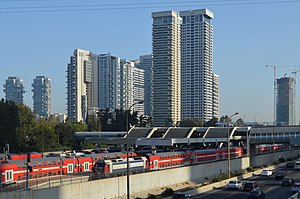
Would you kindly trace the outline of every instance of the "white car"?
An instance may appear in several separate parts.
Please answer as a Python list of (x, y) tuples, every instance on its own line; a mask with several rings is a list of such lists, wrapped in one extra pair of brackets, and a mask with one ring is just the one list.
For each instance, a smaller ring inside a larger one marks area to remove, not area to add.
[(240, 189), (244, 186), (242, 186), (242, 182), (241, 182), (237, 180), (233, 180), (229, 181), (229, 182), (226, 186), (227, 189)]
[(272, 175), (272, 171), (269, 169), (264, 169), (262, 170), (260, 175), (263, 176), (271, 176)]

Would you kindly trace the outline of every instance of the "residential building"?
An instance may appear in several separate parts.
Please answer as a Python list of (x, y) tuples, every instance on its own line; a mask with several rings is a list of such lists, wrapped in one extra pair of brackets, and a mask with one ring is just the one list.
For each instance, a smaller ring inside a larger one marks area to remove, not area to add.
[(152, 84), (153, 74), (152, 63), (153, 61), (152, 54), (148, 54), (150, 55), (144, 55), (140, 56), (138, 65), (136, 66), (139, 68), (144, 69), (144, 114), (150, 116), (152, 115), (152, 92)]
[[(138, 112), (138, 115), (143, 115), (145, 114), (144, 109), (145, 111), (145, 105), (144, 107), (145, 99), (144, 84), (145, 70), (141, 68), (135, 67), (134, 66), (133, 77), (133, 98), (135, 105), (132, 109), (133, 110)], [(139, 103), (137, 102), (142, 102), (140, 101), (144, 101), (144, 103)]]
[(32, 87), (33, 97), (33, 107), (34, 113), (38, 115), (39, 117), (43, 117), (47, 118), (50, 116), (51, 112), (51, 79), (47, 78), (49, 77), (41, 76), (36, 76), (36, 77), (33, 81)]
[(24, 103), (24, 97), (25, 89), (23, 84), (23, 80), (18, 77), (7, 77), (9, 78), (5, 80), (4, 88), (5, 96), (5, 100), (8, 101), (13, 101), (17, 103)]
[(219, 118), (219, 75), (215, 74), (213, 74), (213, 78), (211, 79), (213, 79), (212, 92), (212, 118)]
[(125, 60), (126, 59), (121, 59), (120, 64), (120, 109), (127, 110), (134, 102), (134, 73), (135, 65), (133, 61)]
[(98, 57), (98, 96), (99, 102), (98, 102), (100, 110), (101, 109), (105, 109), (107, 108), (113, 111), (116, 109), (120, 109), (121, 107), (120, 96), (121, 96), (120, 79), (120, 58), (109, 54), (99, 54)]
[(213, 13), (207, 9), (199, 9), (195, 10), (180, 11), (180, 16), (182, 17), (181, 38), (181, 119), (194, 118), (198, 118), (205, 122), (207, 122), (215, 116), (213, 105), (213, 83), (213, 27), (211, 24), (211, 19), (213, 19)]
[(153, 122), (154, 126), (173, 125), (181, 120), (180, 114), (181, 108), (181, 98), (180, 100), (181, 86), (180, 84), (181, 80), (181, 54), (180, 50), (181, 26), (182, 20), (178, 13), (171, 11), (164, 11), (160, 12), (156, 12), (152, 13), (153, 22), (152, 27), (152, 43), (153, 65)]
[(68, 122), (83, 122), (86, 120), (88, 112), (88, 108), (97, 106), (97, 97), (94, 92), (94, 87), (97, 81), (94, 77), (93, 73), (94, 74), (96, 70), (97, 62), (97, 56), (89, 51), (84, 50), (80, 49), (75, 49), (73, 54), (70, 58), (70, 62), (67, 69), (67, 104)]
[(277, 124), (290, 125), (296, 125), (295, 106), (295, 78), (287, 77), (282, 77), (284, 78), (277, 79), (277, 100), (276, 107), (276, 122)]

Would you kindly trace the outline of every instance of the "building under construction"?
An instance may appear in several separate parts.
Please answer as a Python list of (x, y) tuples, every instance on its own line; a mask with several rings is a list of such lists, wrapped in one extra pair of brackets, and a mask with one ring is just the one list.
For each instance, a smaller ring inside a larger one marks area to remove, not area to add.
[(276, 120), (277, 124), (288, 125), (296, 125), (295, 110), (295, 84), (296, 86), (295, 78), (289, 77), (282, 77), (284, 78), (277, 79), (277, 93), (276, 114)]

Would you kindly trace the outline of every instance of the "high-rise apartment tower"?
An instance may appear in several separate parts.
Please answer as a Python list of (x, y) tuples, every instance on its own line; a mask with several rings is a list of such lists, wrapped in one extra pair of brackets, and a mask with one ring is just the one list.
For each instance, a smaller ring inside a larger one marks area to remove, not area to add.
[(24, 86), (23, 84), (23, 80), (18, 77), (7, 77), (9, 78), (5, 80), (4, 88), (5, 96), (6, 101), (13, 101), (17, 103), (24, 103), (24, 96), (23, 96), (25, 92)]
[(200, 118), (204, 123), (216, 116), (216, 111), (213, 107), (213, 99), (213, 90), (213, 27), (211, 24), (211, 19), (213, 19), (213, 13), (207, 9), (199, 9), (195, 10), (180, 11), (180, 16), (182, 17), (181, 40), (181, 115), (182, 119), (193, 118)]
[(51, 114), (51, 79), (47, 78), (49, 77), (41, 76), (36, 76), (36, 77), (33, 81), (32, 87), (33, 97), (33, 107), (34, 113), (35, 113), (39, 116), (48, 118)]
[(152, 43), (153, 65), (153, 122), (154, 126), (173, 125), (181, 120), (180, 114), (181, 106), (180, 96), (181, 90), (180, 81), (181, 83), (181, 55), (180, 50), (181, 26), (182, 20), (178, 13), (171, 11), (164, 11), (162, 12), (156, 12), (152, 13), (153, 22), (152, 27)]

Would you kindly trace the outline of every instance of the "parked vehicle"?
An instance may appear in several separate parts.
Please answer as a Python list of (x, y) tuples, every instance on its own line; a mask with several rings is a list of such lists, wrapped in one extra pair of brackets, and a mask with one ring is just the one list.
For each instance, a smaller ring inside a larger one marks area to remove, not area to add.
[(291, 190), (293, 192), (291, 193), (296, 193), (300, 191), (300, 183), (294, 183), (294, 184)]
[(187, 199), (191, 198), (191, 194), (179, 192), (175, 192), (172, 197), (172, 199)]
[(294, 169), (299, 170), (300, 168), (300, 161), (298, 159), (294, 164)]
[(233, 181), (229, 181), (229, 182), (226, 186), (227, 189), (238, 189), (242, 188), (242, 182), (241, 182), (237, 180), (231, 180)]
[(265, 199), (265, 195), (263, 191), (259, 190), (253, 190), (249, 192), (247, 199)]
[(294, 168), (294, 162), (287, 162), (285, 166), (287, 168)]
[(275, 174), (275, 180), (281, 180), (288, 174), (284, 171), (277, 171)]
[(257, 183), (258, 182), (253, 181), (249, 181), (245, 183), (244, 187), (244, 191), (258, 190), (259, 188), (259, 187)]
[(294, 179), (290, 177), (284, 177), (284, 178), (281, 183), (282, 186), (293, 186), (294, 184)]
[(272, 175), (272, 171), (269, 169), (264, 169), (262, 170), (260, 175), (263, 176), (271, 176)]

